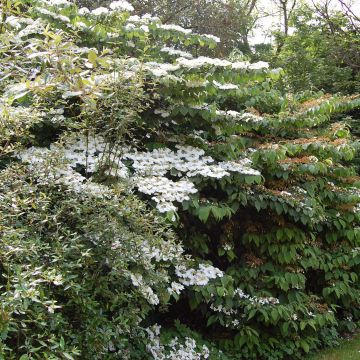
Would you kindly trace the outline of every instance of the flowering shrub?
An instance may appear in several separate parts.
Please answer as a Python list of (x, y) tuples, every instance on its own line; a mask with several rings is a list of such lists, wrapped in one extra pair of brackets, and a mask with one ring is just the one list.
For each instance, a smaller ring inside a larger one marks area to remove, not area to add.
[(340, 115), (360, 106), (360, 97), (331, 97), (321, 94), (271, 94), (283, 70), (270, 68), (266, 62), (249, 63), (194, 55), (215, 47), (219, 39), (167, 24), (149, 15), (131, 17), (132, 6), (124, 0), (91, 11), (64, 0), (22, 2), (3, 9), (2, 53), (0, 115), (1, 210), (0, 230), (4, 239), (0, 247), (2, 308), (0, 348), (3, 358), (168, 359), (272, 359), (295, 358), (332, 341), (340, 330), (352, 330), (359, 319), (360, 209), (359, 179), (351, 161), (359, 148)]

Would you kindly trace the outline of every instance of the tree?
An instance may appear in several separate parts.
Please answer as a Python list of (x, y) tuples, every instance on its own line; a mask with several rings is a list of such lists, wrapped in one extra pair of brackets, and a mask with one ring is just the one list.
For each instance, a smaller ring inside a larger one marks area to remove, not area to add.
[(304, 5), (293, 13), (291, 24), (294, 28), (294, 33), (282, 39), (277, 59), (273, 62), (287, 71), (292, 86), (297, 90), (303, 90), (307, 89), (322, 90), (329, 92), (339, 92), (352, 93), (358, 91), (358, 84), (360, 65), (358, 50), (360, 45), (358, 24), (355, 18), (343, 12), (331, 10), (328, 2), (321, 4)]

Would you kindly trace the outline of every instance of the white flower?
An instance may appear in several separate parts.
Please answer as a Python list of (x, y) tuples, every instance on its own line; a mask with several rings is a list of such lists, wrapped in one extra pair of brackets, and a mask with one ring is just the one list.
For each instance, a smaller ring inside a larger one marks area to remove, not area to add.
[(59, 20), (66, 23), (70, 23), (70, 19), (66, 16), (59, 14), (57, 14), (46, 9), (42, 8), (37, 8), (37, 11), (44, 15), (50, 16), (51, 17), (57, 20)]
[(136, 27), (134, 24), (130, 23), (129, 23), (125, 25), (125, 30), (127, 31), (131, 31), (135, 29)]
[(188, 269), (184, 266), (176, 266), (176, 275), (180, 278), (180, 282), (184, 285), (189, 286), (193, 285), (202, 286), (207, 285), (210, 280), (219, 277), (223, 277), (223, 272), (217, 268), (211, 265), (203, 264), (199, 264), (199, 270), (191, 269), (193, 268)]
[(167, 289), (167, 291), (171, 294), (175, 294), (179, 295), (184, 288), (185, 287), (181, 284), (176, 282), (172, 282), (171, 285), (172, 286)]
[(88, 27), (84, 22), (80, 21), (77, 21), (75, 25), (80, 28), (82, 29), (86, 29)]
[(149, 27), (146, 25), (142, 25), (141, 24), (140, 29), (145, 32), (149, 32)]
[(188, 34), (192, 33), (192, 30), (190, 29), (185, 29), (180, 26), (176, 25), (168, 24), (159, 24), (156, 26), (160, 29), (172, 31), (176, 31), (180, 32), (184, 34)]
[(134, 10), (133, 6), (131, 4), (124, 0), (119, 0), (121, 1), (114, 1), (109, 5), (110, 9), (117, 11), (128, 11), (130, 12)]
[(70, 4), (72, 3), (67, 0), (48, 0), (44, 1), (40, 1), (46, 5), (50, 6), (65, 7), (72, 5)]
[(224, 60), (216, 58), (211, 58), (202, 56), (197, 58), (192, 59), (188, 59), (181, 57), (177, 59), (177, 63), (181, 66), (190, 69), (196, 68), (200, 68), (204, 66), (226, 67), (227, 67), (231, 66), (231, 62)]
[(187, 58), (192, 58), (192, 55), (190, 53), (177, 49), (170, 47), (165, 46), (159, 51), (167, 53), (170, 55), (173, 55), (182, 57)]
[(152, 355), (153, 359), (158, 360), (205, 360), (209, 358), (210, 352), (207, 346), (203, 345), (200, 350), (196, 350), (199, 347), (194, 339), (186, 336), (184, 344), (183, 342), (182, 344), (176, 336), (171, 340), (169, 344), (165, 345), (161, 344), (160, 335), (160, 326), (154, 325), (150, 328), (146, 329), (148, 336), (148, 343), (146, 348), (148, 352)]
[(269, 68), (269, 64), (266, 62), (260, 61), (256, 63), (254, 63), (249, 65), (249, 69), (252, 70), (256, 70), (265, 69)]
[(18, 33), (18, 37), (21, 38), (29, 35), (36, 34), (42, 34), (45, 28), (43, 21), (41, 18), (38, 18), (37, 20), (27, 26)]
[(241, 299), (248, 300), (251, 304), (256, 305), (274, 305), (279, 304), (279, 300), (277, 298), (271, 297), (255, 297), (257, 296), (252, 297), (248, 294), (247, 294), (240, 288), (236, 288), (233, 294), (237, 296)]
[(223, 90), (234, 90), (238, 89), (238, 86), (234, 84), (226, 83), (228, 84), (222, 84), (214, 80), (213, 83), (218, 89)]
[(109, 13), (109, 10), (107, 8), (103, 7), (99, 7), (91, 11), (92, 14), (96, 16), (98, 16), (105, 15)]
[(90, 10), (88, 8), (84, 7), (80, 8), (78, 11), (79, 15), (85, 15), (90, 13)]

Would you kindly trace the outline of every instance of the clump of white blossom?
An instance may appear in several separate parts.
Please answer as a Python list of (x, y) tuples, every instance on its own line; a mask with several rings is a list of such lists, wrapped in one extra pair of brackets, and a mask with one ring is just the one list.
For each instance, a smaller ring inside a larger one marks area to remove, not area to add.
[(280, 303), (279, 299), (272, 297), (261, 297), (253, 296), (253, 297), (248, 294), (245, 293), (242, 289), (238, 288), (239, 289), (235, 289), (234, 294), (235, 295), (242, 299), (248, 300), (251, 304), (256, 305), (264, 306), (265, 305), (276, 305)]
[(215, 86), (217, 88), (221, 90), (237, 90), (238, 88), (239, 87), (235, 84), (228, 83), (224, 84), (220, 83), (215, 80), (214, 79), (213, 83)]
[[(233, 173), (256, 176), (260, 175), (259, 171), (251, 168), (251, 161), (246, 158), (235, 161), (221, 162), (217, 163), (210, 157), (205, 155), (204, 150), (190, 146), (176, 145), (176, 151), (167, 148), (157, 149), (150, 152), (128, 151), (124, 147), (119, 147), (113, 152), (108, 152), (106, 141), (100, 136), (69, 135), (60, 143), (51, 144), (51, 149), (31, 148), (18, 155), (22, 160), (34, 165), (41, 159), (57, 154), (63, 159), (63, 164), (58, 166), (55, 176), (65, 184), (68, 183), (79, 192), (84, 187), (87, 180), (75, 170), (80, 166), (85, 169), (86, 173), (92, 174), (98, 170), (101, 164), (106, 167), (106, 163), (115, 164), (111, 167), (104, 169), (106, 174), (125, 179), (130, 179), (139, 192), (150, 196), (155, 201), (157, 209), (161, 212), (177, 211), (174, 202), (181, 203), (190, 199), (191, 195), (197, 193), (196, 185), (188, 179), (197, 176), (220, 179)], [(131, 168), (135, 172), (131, 175), (128, 168), (123, 164), (124, 160), (132, 160)], [(168, 173), (180, 178), (178, 182), (167, 178)], [(96, 191), (96, 183), (91, 183), (91, 190)], [(99, 185), (98, 192), (102, 192), (104, 187)], [(90, 183), (85, 186), (90, 187)]]
[(177, 59), (177, 63), (183, 67), (189, 69), (197, 69), (206, 66), (212, 66), (222, 68), (227, 68), (235, 70), (261, 70), (269, 68), (269, 64), (265, 62), (258, 62), (252, 64), (248, 62), (231, 62), (227, 60), (216, 58), (212, 58), (202, 56), (192, 59), (187, 59), (181, 57)]
[(190, 200), (190, 194), (193, 194), (197, 192), (197, 190), (192, 182), (185, 180), (175, 182), (165, 177), (149, 176), (145, 177), (135, 177), (134, 182), (139, 191), (143, 193), (148, 195), (152, 195), (152, 199), (156, 202), (156, 206), (159, 211), (162, 212), (176, 211), (177, 209), (173, 202), (177, 202), (181, 203), (187, 200)]
[(161, 20), (157, 17), (153, 16), (150, 14), (145, 14), (141, 16), (137, 15), (133, 15), (128, 18), (127, 20), (128, 24), (129, 22), (146, 24), (159, 22), (157, 21)]
[(144, 282), (143, 277), (141, 274), (132, 274), (134, 273), (130, 274), (130, 278), (133, 285), (138, 288), (141, 293), (148, 302), (153, 305), (158, 305), (159, 303), (159, 299), (157, 295), (156, 295), (151, 287)]
[(27, 36), (35, 34), (42, 34), (45, 29), (45, 25), (44, 21), (40, 18), (37, 19), (29, 24), (24, 28), (20, 31), (19, 31), (17, 35), (20, 39)]
[(78, 10), (79, 15), (85, 15), (90, 13), (90, 11), (87, 7), (83, 7)]
[(173, 55), (182, 57), (186, 58), (190, 58), (194, 57), (190, 53), (171, 47), (164, 46), (160, 51), (166, 53), (170, 55)]
[(176, 266), (176, 275), (179, 277), (180, 281), (183, 285), (190, 286), (194, 285), (201, 286), (207, 285), (210, 280), (219, 277), (223, 277), (223, 272), (217, 268), (211, 265), (203, 264), (199, 264), (199, 268), (195, 269), (191, 268), (189, 269), (182, 265)]
[(109, 14), (109, 9), (104, 7), (99, 7), (97, 8), (92, 10), (91, 13), (92, 14), (96, 16), (100, 16)]
[(63, 7), (67, 7), (73, 4), (70, 1), (66, 0), (40, 0), (42, 1), (38, 1), (44, 5), (48, 6)]
[(134, 10), (134, 7), (128, 2), (124, 0), (120, 0), (118, 1), (114, 1), (109, 4), (110, 9), (117, 11), (126, 11), (130, 12)]
[(159, 24), (156, 26), (160, 29), (174, 31), (176, 31), (187, 35), (192, 33), (192, 30), (190, 29), (186, 29), (178, 25), (168, 24)]
[(171, 340), (169, 344), (162, 344), (161, 342), (160, 335), (161, 327), (157, 325), (153, 325), (153, 326), (147, 329), (148, 339), (147, 350), (152, 356), (154, 360), (204, 360), (209, 358), (210, 354), (209, 348), (205, 345), (202, 345), (199, 350), (199, 347), (194, 339), (190, 337), (186, 337), (182, 343), (177, 337)]
[(69, 17), (59, 14), (56, 13), (48, 10), (49, 9), (43, 8), (36, 8), (37, 11), (42, 14), (53, 18), (53, 19), (61, 21), (66, 23), (70, 23), (70, 21)]
[(170, 287), (168, 287), (167, 291), (172, 295), (177, 294), (175, 295), (179, 295), (184, 288), (184, 285), (181, 284), (176, 282), (172, 282)]

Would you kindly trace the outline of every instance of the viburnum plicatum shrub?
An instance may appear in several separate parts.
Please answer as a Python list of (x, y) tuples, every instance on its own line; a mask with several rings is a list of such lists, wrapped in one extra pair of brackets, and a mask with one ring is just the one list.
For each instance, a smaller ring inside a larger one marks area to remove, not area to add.
[(277, 90), (277, 81), (282, 75), (282, 69), (269, 69), (267, 62), (250, 63), (200, 56), (203, 48), (211, 49), (220, 40), (210, 35), (201, 35), (175, 25), (163, 24), (151, 15), (131, 16), (132, 6), (124, 0), (97, 9), (78, 8), (66, 0), (9, 2), (2, 10), (1, 39), (0, 187), (1, 275), (1, 352), (3, 359), (146, 359), (290, 359), (335, 341), (339, 331), (354, 329), (359, 318), (360, 210), (359, 179), (351, 162), (359, 148), (341, 114), (360, 107), (360, 97), (331, 97), (318, 93), (287, 94)]

